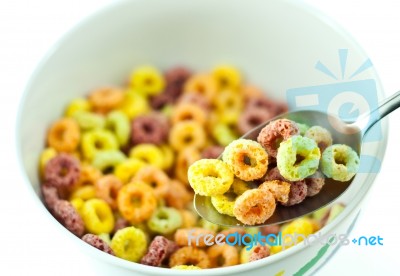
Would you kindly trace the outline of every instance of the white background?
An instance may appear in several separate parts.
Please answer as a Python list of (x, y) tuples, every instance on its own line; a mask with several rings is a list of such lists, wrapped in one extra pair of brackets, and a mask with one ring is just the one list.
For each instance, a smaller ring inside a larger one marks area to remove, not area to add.
[[(73, 244), (61, 243), (62, 237), (49, 223), (49, 219), (42, 215), (34, 204), (17, 170), (13, 142), (17, 105), (27, 79), (37, 63), (51, 45), (66, 31), (84, 17), (110, 2), (110, 0), (86, 1), (82, 0), (56, 1), (45, 0), (25, 1), (20, 0), (8, 1), (0, 0), (0, 140), (0, 165), (1, 171), (0, 188), (0, 275), (26, 275), (30, 274), (59, 275), (84, 274), (89, 276), (95, 274), (86, 259)], [(384, 246), (366, 247), (350, 246), (341, 248), (337, 255), (320, 271), (319, 275), (369, 275), (398, 275), (398, 258), (400, 243), (398, 236), (400, 225), (399, 207), (400, 182), (399, 178), (400, 166), (400, 110), (390, 116), (390, 130), (388, 150), (380, 173), (352, 235), (357, 236), (379, 235), (384, 238)], [(399, 71), (400, 55), (400, 2), (395, 0), (366, 1), (360, 0), (306, 0), (321, 10), (349, 31), (364, 48), (373, 62), (388, 95), (400, 89), (400, 75)]]

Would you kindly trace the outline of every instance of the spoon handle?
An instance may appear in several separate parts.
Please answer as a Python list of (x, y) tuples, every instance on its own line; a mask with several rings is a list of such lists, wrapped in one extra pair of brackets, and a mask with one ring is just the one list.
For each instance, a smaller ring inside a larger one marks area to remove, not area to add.
[(380, 102), (377, 108), (369, 112), (362, 114), (355, 122), (351, 124), (361, 130), (361, 136), (364, 136), (365, 134), (370, 128), (387, 115), (396, 109), (400, 107), (400, 90), (389, 97)]

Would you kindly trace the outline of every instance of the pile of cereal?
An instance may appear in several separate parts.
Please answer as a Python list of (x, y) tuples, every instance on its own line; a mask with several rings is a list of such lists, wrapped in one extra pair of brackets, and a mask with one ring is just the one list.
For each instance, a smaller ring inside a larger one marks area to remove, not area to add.
[[(50, 125), (45, 148), (40, 158), (40, 171), (42, 196), (45, 204), (54, 217), (70, 231), (87, 243), (100, 250), (123, 259), (147, 265), (178, 269), (195, 269), (234, 265), (256, 260), (278, 252), (283, 249), (266, 247), (249, 252), (242, 246), (212, 246), (208, 248), (202, 243), (194, 247), (190, 243), (189, 232), (196, 236), (207, 234), (227, 234), (236, 232), (245, 233), (244, 229), (224, 229), (200, 219), (192, 209), (193, 191), (189, 185), (187, 173), (189, 166), (202, 158), (217, 158), (226, 146), (252, 128), (286, 110), (286, 105), (269, 100), (265, 94), (255, 87), (244, 83), (241, 74), (232, 66), (223, 65), (215, 68), (211, 73), (195, 74), (183, 67), (172, 68), (163, 73), (151, 66), (142, 66), (135, 69), (126, 85), (119, 87), (105, 87), (91, 91), (87, 98), (73, 99), (66, 109), (64, 116)], [(313, 232), (326, 223), (328, 215), (321, 215), (320, 218), (308, 218), (300, 223), (308, 229), (305, 233)], [(245, 183), (236, 179), (233, 186), (236, 193), (244, 192), (247, 188)], [(279, 231), (279, 226), (272, 229), (251, 228), (246, 231)], [(233, 178), (228, 170), (226, 182), (232, 182)], [(221, 165), (222, 170), (213, 170), (217, 174), (223, 174), (225, 166)], [(216, 181), (214, 189), (220, 189), (221, 184)]]
[(320, 126), (309, 127), (287, 119), (277, 119), (267, 124), (259, 133), (256, 141), (241, 138), (233, 141), (226, 147), (222, 154), (222, 159), (204, 159), (197, 161), (190, 166), (188, 174), (189, 181), (196, 194), (211, 197), (211, 202), (217, 211), (222, 214), (234, 217), (246, 225), (255, 225), (264, 223), (274, 214), (277, 203), (287, 206), (291, 206), (302, 202), (305, 198), (317, 195), (325, 185), (325, 177), (338, 181), (348, 181), (358, 172), (359, 158), (356, 152), (347, 145), (339, 144), (332, 144), (333, 140), (329, 131)]

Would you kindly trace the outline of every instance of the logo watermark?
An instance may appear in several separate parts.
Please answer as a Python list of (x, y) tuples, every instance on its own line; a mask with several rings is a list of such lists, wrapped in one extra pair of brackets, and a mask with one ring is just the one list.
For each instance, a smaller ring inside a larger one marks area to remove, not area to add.
[(374, 236), (365, 236), (355, 237), (351, 239), (345, 234), (340, 234), (322, 235), (322, 233), (306, 235), (297, 233), (289, 234), (285, 234), (281, 233), (264, 235), (260, 232), (253, 234), (244, 234), (242, 235), (237, 232), (226, 235), (220, 233), (216, 235), (210, 234), (202, 234), (194, 235), (195, 230), (189, 231), (188, 240), (188, 246), (193, 245), (199, 246), (200, 244), (204, 244), (207, 246), (227, 244), (233, 246), (244, 246), (246, 250), (250, 250), (255, 246), (259, 245), (266, 246), (266, 245), (273, 246), (280, 246), (284, 249), (298, 244), (302, 242), (306, 246), (314, 243), (334, 245), (346, 246), (350, 245), (367, 246), (383, 246), (383, 239), (380, 235)]

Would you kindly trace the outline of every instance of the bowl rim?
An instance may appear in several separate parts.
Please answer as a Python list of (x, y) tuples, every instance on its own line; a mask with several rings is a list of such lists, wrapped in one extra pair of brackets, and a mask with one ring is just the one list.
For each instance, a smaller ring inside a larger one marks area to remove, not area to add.
[[(105, 253), (83, 242), (63, 226), (52, 216), (43, 203), (40, 196), (35, 191), (24, 168), (23, 159), (21, 148), (22, 138), (20, 127), (22, 119), (22, 112), (25, 105), (27, 96), (31, 87), (39, 73), (64, 42), (68, 40), (74, 33), (95, 19), (101, 17), (106, 14), (111, 13), (133, 2), (132, 0), (121, 0), (109, 3), (81, 19), (66, 31), (46, 52), (39, 61), (25, 85), (23, 92), (18, 104), (15, 129), (17, 161), (19, 170), (22, 172), (23, 181), (39, 206), (51, 223), (66, 233), (69, 238), (79, 246), (83, 245), (83, 249), (95, 258), (128, 270), (149, 273), (156, 275), (200, 275), (204, 273), (202, 270), (172, 270), (168, 268), (164, 268), (148, 266), (128, 261)], [(357, 52), (367, 57), (366, 52), (350, 33), (339, 24), (322, 11), (305, 2), (293, 0), (273, 0), (279, 2), (284, 2), (298, 8), (309, 15), (314, 17), (338, 33), (354, 46)], [(305, 245), (301, 242), (296, 245), (279, 253), (260, 260), (256, 262), (247, 263), (229, 267), (224, 267), (207, 269), (208, 275), (227, 275), (230, 273), (235, 273), (254, 270), (288, 257), (307, 247), (311, 246), (313, 243)], [(329, 232), (353, 213), (357, 206), (359, 206), (377, 177), (377, 173), (369, 173), (364, 182), (370, 183), (369, 187), (361, 189), (361, 191), (333, 221), (316, 232), (323, 235)], [(387, 139), (389, 131), (387, 120), (382, 126), (381, 155), (383, 160), (387, 147)], [(374, 79), (380, 92), (381, 96), (385, 96), (381, 81), (375, 69), (372, 67)], [(145, 0), (133, 0), (137, 3)]]

